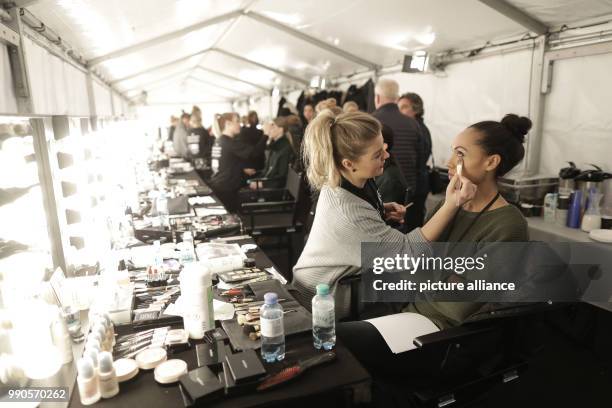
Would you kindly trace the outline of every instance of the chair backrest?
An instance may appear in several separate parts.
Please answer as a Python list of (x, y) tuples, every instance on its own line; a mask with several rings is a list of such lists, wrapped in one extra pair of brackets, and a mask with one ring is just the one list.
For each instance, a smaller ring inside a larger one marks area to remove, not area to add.
[(299, 200), (301, 183), (301, 174), (296, 172), (291, 166), (289, 166), (287, 175), (286, 184), (285, 188), (291, 195), (296, 202)]
[(311, 202), (306, 181), (303, 173), (300, 173), (290, 166), (288, 170), (286, 185), (285, 190), (292, 196), (294, 203), (293, 225), (300, 223), (305, 226), (308, 213), (310, 210)]

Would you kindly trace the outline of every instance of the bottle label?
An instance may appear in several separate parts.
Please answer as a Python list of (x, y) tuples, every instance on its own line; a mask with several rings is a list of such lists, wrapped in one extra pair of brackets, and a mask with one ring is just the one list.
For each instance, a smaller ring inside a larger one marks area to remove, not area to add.
[(312, 314), (313, 318), (313, 326), (326, 327), (334, 327), (335, 319), (334, 308), (322, 309), (313, 308)]
[(274, 319), (260, 319), (261, 325), (261, 335), (264, 337), (276, 337), (284, 334), (283, 319), (282, 317)]

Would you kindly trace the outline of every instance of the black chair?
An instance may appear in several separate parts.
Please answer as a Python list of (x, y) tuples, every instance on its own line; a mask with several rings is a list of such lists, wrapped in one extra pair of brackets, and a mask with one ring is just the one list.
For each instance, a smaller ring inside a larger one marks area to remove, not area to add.
[[(301, 252), (300, 236), (303, 232), (304, 223), (308, 209), (308, 197), (304, 194), (305, 188), (305, 181), (302, 174), (296, 172), (289, 166), (285, 189), (259, 189), (259, 201), (241, 203), (241, 216), (244, 233), (252, 235), (263, 249), (287, 249), (288, 255), (289, 268), (293, 267), (294, 252)], [(273, 244), (267, 239), (259, 239), (263, 237), (275, 237), (277, 242)]]
[(426, 369), (421, 372), (420, 382), (408, 384), (406, 390), (412, 404), (417, 407), (446, 407), (467, 406), (481, 399), (494, 388), (518, 379), (528, 367), (530, 359), (544, 347), (541, 334), (548, 314), (566, 305), (563, 304), (543, 303), (519, 305), (477, 313), (462, 325), (415, 338), (414, 343), (423, 360), (427, 362)]
[[(407, 380), (394, 388), (415, 407), (465, 407), (482, 398), (495, 387), (516, 380), (527, 367), (531, 358), (546, 345), (542, 335), (552, 313), (568, 306), (568, 303), (538, 302), (528, 303), (524, 300), (520, 302), (482, 303), (480, 309), (468, 317), (461, 325), (414, 338), (414, 342), (422, 364), (418, 367), (419, 381)], [(516, 265), (522, 275), (543, 282), (556, 282), (556, 295), (560, 298), (580, 298), (593, 274), (574, 271), (567, 264), (569, 254), (560, 254), (551, 248), (544, 250), (528, 251), (522, 263)], [(340, 280), (338, 284), (349, 286), (351, 291), (351, 318), (359, 318), (360, 310), (359, 288), (361, 284), (360, 275), (351, 275)], [(528, 299), (529, 290), (523, 293), (519, 290), (515, 299)], [(542, 257), (548, 262), (537, 264), (531, 257)], [(548, 267), (540, 268), (543, 263)]]

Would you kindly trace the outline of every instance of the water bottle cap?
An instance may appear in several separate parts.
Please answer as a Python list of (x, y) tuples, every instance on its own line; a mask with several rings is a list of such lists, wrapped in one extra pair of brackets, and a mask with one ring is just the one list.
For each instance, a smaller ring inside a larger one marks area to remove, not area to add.
[(93, 364), (91, 358), (87, 357), (83, 357), (78, 360), (77, 367), (79, 376), (80, 376), (85, 379), (89, 379), (93, 377), (94, 375), (94, 371)]
[(154, 243), (154, 248), (157, 249), (161, 247), (161, 242), (159, 240), (155, 240)]
[(264, 301), (266, 305), (272, 305), (278, 303), (278, 296), (276, 293), (272, 292), (269, 292), (264, 295)]
[(113, 361), (112, 354), (109, 352), (103, 352), (99, 354), (99, 369), (100, 373), (108, 373), (112, 372), (113, 368)]
[(329, 293), (329, 285), (327, 284), (318, 284), (316, 287), (316, 291), (317, 295), (328, 295)]

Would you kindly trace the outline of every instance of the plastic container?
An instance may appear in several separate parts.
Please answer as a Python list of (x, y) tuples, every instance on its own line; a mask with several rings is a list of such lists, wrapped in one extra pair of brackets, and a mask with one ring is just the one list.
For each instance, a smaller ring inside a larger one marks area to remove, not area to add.
[(183, 312), (184, 328), (188, 332), (191, 339), (203, 339), (205, 332), (214, 328), (214, 317), (212, 283), (212, 278), (209, 270), (198, 262), (194, 262), (186, 265), (180, 275), (181, 297)]
[(182, 242), (180, 245), (181, 251), (181, 261), (184, 265), (195, 261), (195, 253), (193, 237), (191, 232), (188, 231), (182, 234)]
[(111, 398), (115, 396), (119, 393), (119, 387), (113, 362), (112, 354), (109, 352), (102, 352), (99, 356), (99, 381), (100, 393), (102, 398)]
[(570, 204), (568, 212), (567, 221), (567, 226), (571, 228), (580, 228), (581, 223), (582, 209), (582, 192), (579, 190), (575, 190), (572, 194), (570, 198)]
[(168, 227), (169, 225), (168, 201), (165, 191), (160, 191), (156, 201), (156, 206), (157, 214), (159, 218), (161, 227)]
[(556, 219), (555, 216), (557, 206), (558, 198), (558, 194), (554, 193), (547, 193), (544, 199), (544, 207), (543, 211), (544, 215), (544, 221), (550, 223), (554, 223)]
[(270, 363), (283, 360), (285, 356), (284, 314), (282, 306), (278, 302), (278, 297), (276, 293), (270, 292), (264, 295), (264, 303), (260, 310), (261, 336), (261, 354), (264, 361)]
[(97, 374), (91, 359), (88, 357), (83, 357), (78, 361), (77, 368), (78, 369), (77, 382), (81, 404), (86, 406), (91, 405), (99, 401), (101, 397), (98, 378)]
[(313, 341), (315, 349), (321, 349), (330, 350), (334, 347), (336, 342), (335, 327), (335, 304), (334, 297), (329, 292), (329, 286), (326, 284), (319, 284), (316, 288), (317, 294), (313, 297), (312, 304), (313, 332)]

